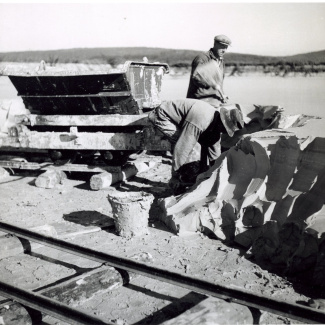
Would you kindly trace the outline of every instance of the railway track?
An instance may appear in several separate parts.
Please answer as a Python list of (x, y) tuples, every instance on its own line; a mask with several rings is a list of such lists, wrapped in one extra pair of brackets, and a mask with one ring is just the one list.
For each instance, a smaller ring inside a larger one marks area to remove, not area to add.
[[(325, 323), (325, 313), (319, 310), (298, 304), (290, 303), (261, 295), (253, 294), (247, 291), (224, 286), (186, 275), (173, 272), (137, 261), (112, 255), (81, 246), (65, 241), (47, 236), (6, 223), (0, 221), (0, 230), (7, 233), (29, 241), (39, 243), (77, 256), (108, 265), (117, 269), (132, 274), (140, 275), (187, 289), (205, 295), (223, 299), (224, 300), (260, 310), (265, 311), (305, 323)], [(117, 324), (110, 320), (104, 320), (87, 313), (71, 307), (37, 293), (19, 288), (0, 281), (0, 295), (4, 296), (23, 305), (71, 324)]]

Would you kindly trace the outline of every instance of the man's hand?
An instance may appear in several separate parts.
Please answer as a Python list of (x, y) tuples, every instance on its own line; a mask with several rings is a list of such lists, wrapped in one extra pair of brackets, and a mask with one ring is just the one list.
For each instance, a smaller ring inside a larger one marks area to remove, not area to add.
[(176, 177), (172, 177), (169, 181), (168, 186), (174, 191), (172, 192), (177, 192), (178, 190), (181, 186), (181, 184), (180, 180)]
[(226, 95), (224, 93), (221, 87), (216, 82), (213, 87), (214, 90), (216, 90), (216, 94), (220, 99), (223, 104), (227, 103), (229, 99), (230, 98)]
[(228, 96), (224, 96), (224, 98), (223, 96), (221, 100), (223, 104), (225, 104), (229, 101), (229, 97)]
[(173, 177), (172, 177), (169, 182), (168, 184), (171, 189), (172, 189), (173, 193), (173, 195), (177, 196), (178, 195), (183, 194), (186, 190), (188, 186), (193, 185), (191, 184), (185, 183), (180, 180), (179, 178)]

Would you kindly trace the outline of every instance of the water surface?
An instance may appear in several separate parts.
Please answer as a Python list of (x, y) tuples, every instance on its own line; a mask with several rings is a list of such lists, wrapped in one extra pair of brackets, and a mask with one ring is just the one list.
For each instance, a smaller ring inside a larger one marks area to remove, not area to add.
[[(244, 76), (226, 77), (224, 84), (224, 91), (230, 97), (229, 103), (253, 104), (266, 105), (277, 105), (282, 106), (287, 114), (300, 114), (315, 115), (325, 117), (325, 76), (317, 76), (305, 77), (301, 76), (293, 77), (277, 77), (258, 75), (251, 76)], [(162, 99), (176, 99), (186, 97), (187, 89), (189, 81), (189, 74), (175, 77), (176, 76), (165, 75), (163, 82), (161, 95)]]

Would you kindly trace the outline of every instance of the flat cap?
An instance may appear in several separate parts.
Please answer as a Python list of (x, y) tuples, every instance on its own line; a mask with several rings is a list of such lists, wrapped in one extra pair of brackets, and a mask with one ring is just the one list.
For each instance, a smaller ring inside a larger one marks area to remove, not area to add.
[(238, 108), (233, 108), (233, 105), (222, 105), (220, 111), (220, 117), (223, 124), (229, 136), (232, 137), (236, 131), (241, 129), (244, 128), (244, 120), (243, 115), (240, 109)]
[(231, 40), (225, 35), (217, 35), (216, 37), (215, 35), (214, 41), (225, 45), (230, 46), (231, 44)]

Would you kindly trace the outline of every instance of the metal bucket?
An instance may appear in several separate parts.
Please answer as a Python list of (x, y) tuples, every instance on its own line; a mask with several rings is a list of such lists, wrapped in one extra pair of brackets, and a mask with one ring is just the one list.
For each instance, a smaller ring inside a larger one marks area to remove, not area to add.
[(108, 196), (108, 199), (111, 205), (114, 219), (115, 221), (115, 227), (117, 232), (120, 236), (128, 238), (136, 236), (141, 236), (149, 233), (148, 228), (149, 211), (151, 207), (154, 197), (153, 195), (145, 192), (117, 192)]

